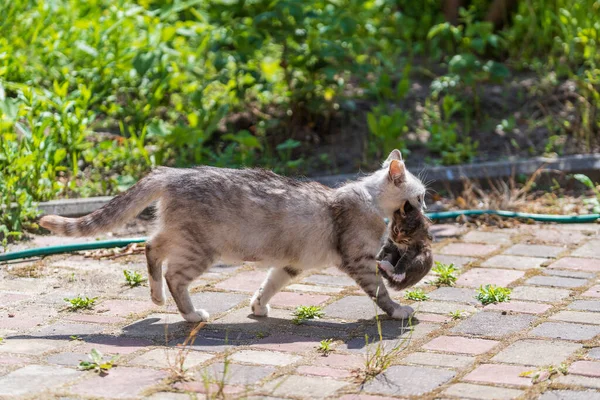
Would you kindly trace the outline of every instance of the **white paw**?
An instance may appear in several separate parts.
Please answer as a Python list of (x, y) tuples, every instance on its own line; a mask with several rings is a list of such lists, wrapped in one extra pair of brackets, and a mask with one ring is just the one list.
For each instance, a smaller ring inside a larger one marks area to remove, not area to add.
[(202, 309), (198, 309), (193, 312), (185, 314), (181, 314), (184, 319), (188, 322), (196, 323), (199, 322), (205, 322), (209, 320), (209, 313), (206, 311)]
[(394, 311), (392, 315), (392, 318), (401, 320), (403, 319), (407, 319), (412, 315), (414, 314), (414, 310), (412, 307), (408, 306), (398, 306)]
[(159, 306), (163, 306), (165, 303), (165, 299), (163, 298), (158, 299), (153, 296), (152, 295), (151, 299), (153, 303)]
[(165, 304), (165, 300), (166, 296), (165, 297), (164, 287), (161, 285), (155, 285), (158, 287), (151, 286), (151, 299), (154, 304), (161, 306)]
[(263, 316), (268, 316), (270, 310), (270, 306), (268, 304), (264, 306), (260, 305), (258, 301), (253, 301), (251, 304), (251, 308), (253, 315), (262, 317)]

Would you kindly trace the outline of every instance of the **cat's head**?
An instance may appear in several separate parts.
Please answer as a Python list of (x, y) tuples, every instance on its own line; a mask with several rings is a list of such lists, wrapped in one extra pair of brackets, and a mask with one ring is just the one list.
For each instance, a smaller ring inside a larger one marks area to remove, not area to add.
[(426, 189), (423, 183), (406, 169), (401, 153), (397, 149), (392, 151), (383, 164), (382, 168), (385, 176), (385, 180), (382, 184), (381, 190), (379, 196), (380, 204), (387, 215), (391, 215), (394, 211), (405, 207), (407, 201), (415, 208), (420, 210), (425, 208), (425, 198)]

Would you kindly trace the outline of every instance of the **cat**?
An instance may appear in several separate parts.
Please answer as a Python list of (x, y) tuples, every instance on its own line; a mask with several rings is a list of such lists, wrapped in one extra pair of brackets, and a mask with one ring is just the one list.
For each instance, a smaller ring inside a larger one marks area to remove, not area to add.
[(164, 277), (180, 313), (187, 322), (208, 321), (209, 315), (204, 309), (195, 309), (188, 292), (189, 284), (218, 260), (227, 263), (250, 261), (271, 266), (266, 279), (251, 300), (251, 312), (258, 317), (269, 314), (269, 300), (292, 279), (305, 270), (335, 265), (354, 279), (363, 290), (390, 316), (397, 319), (408, 318), (413, 312), (412, 308), (395, 303), (390, 297), (376, 266), (375, 259), (386, 230), (384, 218), (391, 218), (395, 210), (407, 201), (419, 208), (423, 201), (426, 187), (406, 169), (400, 152), (394, 149), (379, 169), (372, 174), (334, 189), (312, 182), (299, 181), (259, 169), (229, 169), (204, 166), (188, 169), (158, 167), (128, 190), (91, 214), (78, 218), (68, 218), (52, 215), (42, 217), (39, 225), (53, 232), (68, 236), (88, 236), (112, 230), (132, 218), (157, 199), (158, 229), (145, 244), (151, 297), (155, 304), (164, 305), (163, 264), (168, 265)]
[(404, 206), (395, 211), (389, 229), (389, 235), (386, 243), (381, 249), (376, 258), (380, 272), (388, 281), (391, 287), (397, 290), (401, 290), (414, 285), (418, 282), (431, 270), (433, 263), (432, 237), (429, 231), (430, 223), (426, 216), (409, 202), (406, 202)]

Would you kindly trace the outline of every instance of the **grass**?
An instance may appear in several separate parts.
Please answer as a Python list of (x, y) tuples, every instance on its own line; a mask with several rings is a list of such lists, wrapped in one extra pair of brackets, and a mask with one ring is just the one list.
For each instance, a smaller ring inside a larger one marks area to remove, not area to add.
[(69, 308), (71, 311), (75, 311), (85, 309), (92, 309), (97, 301), (98, 297), (94, 297), (92, 298), (79, 296), (71, 299), (65, 297), (64, 301), (70, 304)]
[(490, 284), (484, 286), (480, 286), (475, 297), (479, 301), (484, 305), (497, 303), (502, 302), (506, 302), (510, 300), (511, 289), (498, 286)]
[(408, 336), (400, 340), (391, 347), (385, 345), (382, 332), (381, 322), (376, 310), (375, 318), (376, 322), (378, 340), (375, 345), (374, 341), (369, 342), (369, 336), (365, 333), (365, 341), (366, 351), (365, 360), (363, 368), (357, 371), (358, 375), (357, 377), (362, 386), (388, 369), (400, 354), (408, 345), (412, 336), (413, 329), (412, 324), (412, 317), (409, 318), (406, 329), (410, 332)]
[[(167, 360), (169, 375), (169, 379), (172, 383), (192, 380), (192, 377), (185, 366), (185, 362), (199, 331), (206, 325), (206, 322), (201, 322), (192, 329), (186, 338), (183, 343), (177, 345), (176, 355), (172, 361), (168, 352), (167, 355)], [(166, 340), (168, 344), (168, 334)]]
[(322, 307), (318, 306), (298, 306), (293, 313), (294, 318), (292, 320), (293, 323), (298, 325), (303, 323), (304, 321), (312, 319), (318, 319), (324, 316), (325, 313), (322, 311)]
[(79, 365), (79, 369), (84, 370), (93, 370), (97, 373), (101, 375), (106, 375), (110, 369), (116, 366), (115, 363), (119, 357), (114, 355), (110, 360), (106, 361), (103, 360), (103, 356), (101, 352), (94, 348), (93, 348), (88, 356), (90, 361), (81, 361)]
[(141, 285), (147, 281), (147, 279), (142, 276), (139, 272), (135, 271), (127, 270), (123, 270), (124, 275), (127, 283), (131, 288), (136, 287)]
[(328, 354), (334, 350), (331, 347), (332, 342), (333, 344), (333, 339), (325, 339), (320, 341), (319, 346), (316, 350), (324, 356), (330, 355)]
[(416, 301), (425, 301), (429, 299), (429, 296), (425, 293), (424, 293), (422, 289), (418, 288), (412, 290), (406, 291), (405, 296), (406, 299)]
[(444, 264), (440, 262), (436, 261), (435, 266), (432, 270), (437, 276), (435, 280), (430, 283), (436, 286), (454, 286), (457, 279), (455, 272), (457, 271), (454, 264)]

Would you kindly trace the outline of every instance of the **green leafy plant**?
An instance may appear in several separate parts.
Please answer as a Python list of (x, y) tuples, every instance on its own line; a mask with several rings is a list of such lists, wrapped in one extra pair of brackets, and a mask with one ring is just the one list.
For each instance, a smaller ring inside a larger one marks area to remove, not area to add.
[(324, 316), (324, 312), (322, 311), (322, 307), (318, 306), (298, 306), (292, 315), (295, 317), (292, 321), (293, 323), (298, 325), (303, 323), (305, 321), (311, 319), (318, 319)]
[(63, 300), (70, 304), (69, 308), (71, 311), (75, 311), (83, 309), (92, 309), (97, 301), (98, 297), (89, 298), (89, 297), (79, 296), (71, 299), (67, 298)]
[(135, 271), (127, 270), (123, 270), (124, 275), (128, 285), (131, 287), (136, 287), (142, 285), (147, 279), (142, 276), (139, 272)]
[(93, 370), (99, 374), (104, 375), (108, 373), (110, 369), (116, 366), (115, 363), (119, 356), (115, 356), (106, 362), (101, 352), (94, 348), (93, 348), (88, 356), (90, 361), (81, 361), (78, 367), (82, 370)]
[(418, 288), (413, 290), (409, 290), (405, 292), (405, 298), (410, 300), (419, 301), (424, 301), (429, 299), (429, 296), (425, 293), (424, 293), (422, 289)]
[(576, 174), (572, 177), (584, 185), (594, 193), (594, 197), (587, 198), (582, 201), (587, 205), (591, 207), (594, 213), (600, 213), (600, 191), (597, 187), (592, 181), (589, 177), (583, 174)]
[(334, 350), (331, 347), (332, 342), (333, 344), (333, 339), (325, 339), (320, 341), (319, 346), (316, 350), (321, 353), (325, 356), (326, 356), (331, 352)]
[(453, 286), (457, 280), (457, 276), (455, 275), (456, 269), (453, 264), (445, 264), (436, 261), (435, 266), (432, 270), (437, 276), (435, 280), (431, 282), (433, 285), (440, 286)]
[(490, 284), (484, 286), (480, 286), (475, 297), (478, 300), (484, 305), (490, 304), (494, 303), (505, 302), (510, 300), (511, 289), (498, 286)]

